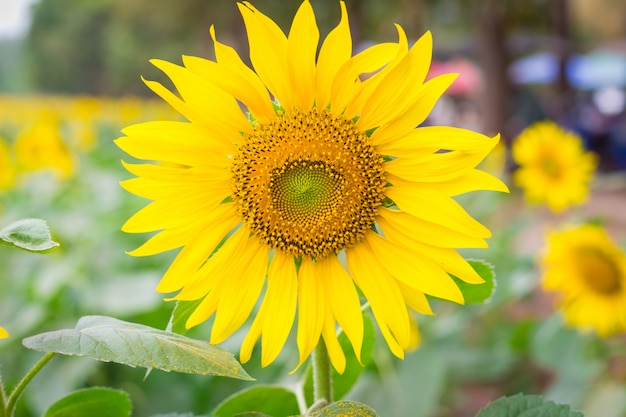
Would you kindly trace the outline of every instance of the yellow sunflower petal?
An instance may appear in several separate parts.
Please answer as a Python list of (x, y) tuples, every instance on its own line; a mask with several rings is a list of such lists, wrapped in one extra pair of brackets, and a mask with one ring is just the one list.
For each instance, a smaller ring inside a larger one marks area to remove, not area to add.
[(217, 308), (219, 297), (217, 297), (215, 293), (210, 293), (206, 295), (198, 306), (186, 321), (185, 325), (187, 329), (191, 328), (205, 321), (214, 314)]
[(250, 59), (255, 70), (259, 77), (278, 101), (287, 109), (291, 109), (296, 101), (295, 94), (291, 87), (287, 60), (288, 41), (281, 29), (270, 19), (247, 2), (237, 3), (247, 29), (250, 54)]
[(432, 35), (427, 31), (413, 46), (397, 65), (389, 70), (371, 93), (364, 104), (361, 115), (356, 124), (363, 130), (368, 130), (374, 127), (378, 127), (386, 121), (393, 119), (406, 110), (415, 99), (428, 72), (432, 55)]
[(2, 327), (0, 327), (0, 338), (7, 338), (9, 337), (9, 333)]
[[(389, 327), (395, 339), (402, 348), (408, 345), (410, 332), (409, 325), (408, 312), (396, 280), (389, 274), (382, 263), (378, 261), (377, 254), (372, 251), (369, 245), (360, 244), (346, 250), (348, 265), (351, 275), (369, 302), (382, 331), (383, 325)], [(369, 231), (368, 236), (374, 233)]]
[(182, 282), (184, 286), (180, 292), (170, 299), (177, 300), (196, 300), (204, 296), (212, 290), (216, 285), (219, 279), (230, 274), (235, 264), (241, 264), (241, 249), (248, 239), (249, 231), (247, 228), (242, 226), (232, 233), (217, 252), (202, 265), (199, 270), (189, 275), (184, 276), (172, 275), (172, 284), (166, 283), (173, 286), (177, 282)]
[(455, 196), (477, 190), (494, 191), (508, 193), (509, 189), (506, 184), (496, 177), (486, 172), (477, 169), (473, 169), (458, 177), (450, 180), (437, 183), (437, 188), (446, 195)]
[(228, 94), (210, 82), (185, 68), (166, 61), (153, 59), (151, 63), (166, 74), (172, 81), (185, 103), (195, 110), (203, 119), (205, 125), (212, 126), (230, 137), (237, 137), (239, 132), (249, 132), (252, 128), (233, 96)]
[(330, 309), (326, 309), (326, 315), (322, 330), (323, 339), (331, 362), (336, 371), (341, 375), (345, 371), (346, 363), (345, 355), (337, 337), (334, 317)]
[(125, 128), (121, 131), (127, 136), (115, 140), (116, 145), (129, 154), (139, 159), (167, 161), (190, 166), (216, 165), (227, 166), (227, 157), (237, 150), (223, 135), (216, 135), (210, 130), (192, 123), (165, 121), (154, 121), (133, 125)]
[(411, 247), (407, 242), (417, 241), (441, 247), (468, 248), (486, 248), (487, 244), (484, 239), (462, 233), (445, 225), (441, 225), (426, 221), (402, 211), (382, 208), (377, 221), (382, 228), (384, 234), (392, 241), (400, 242), (406, 246)]
[(397, 204), (399, 208), (414, 216), (439, 225), (450, 227), (464, 234), (480, 238), (486, 238), (491, 236), (490, 231), (477, 221), (472, 218), (456, 201), (433, 188), (424, 186), (418, 189), (409, 183), (402, 182), (397, 182), (392, 186), (387, 188), (386, 195), (390, 198)]
[(211, 213), (211, 218), (205, 220), (208, 226), (196, 232), (186, 245), (176, 257), (162, 278), (156, 290), (163, 293), (176, 291), (183, 287), (186, 283), (187, 277), (191, 278), (200, 268), (209, 257), (213, 251), (230, 230), (232, 230), (240, 221), (234, 209), (232, 204), (223, 204), (218, 206)]
[(228, 196), (230, 191), (227, 184), (214, 184), (215, 189), (205, 189), (200, 193), (184, 196), (177, 200), (168, 199), (155, 201), (147, 205), (132, 216), (122, 227), (123, 231), (129, 233), (141, 233), (182, 226), (188, 222), (187, 217), (195, 218), (200, 217), (205, 213), (209, 212)]
[(470, 152), (483, 152), (485, 154), (495, 147), (499, 140), (499, 135), (492, 138), (466, 129), (444, 126), (426, 126), (417, 128), (405, 136), (395, 140), (379, 144), (376, 148), (381, 154), (395, 156), (405, 156), (409, 157), (416, 151), (419, 155), (423, 155), (423, 149), (451, 150)]
[(157, 82), (148, 80), (142, 77), (142, 81), (156, 94), (169, 104), (174, 109), (185, 117), (191, 122), (203, 125), (205, 122), (202, 116), (198, 111), (199, 110), (193, 108), (161, 84)]
[(402, 157), (394, 159), (385, 163), (385, 171), (409, 181), (418, 182), (422, 182), (437, 183), (454, 179), (465, 174), (476, 167), (484, 158), (487, 154), (454, 151), (450, 152), (430, 154), (419, 158)]
[(272, 260), (268, 273), (268, 285), (262, 308), (266, 311), (267, 316), (272, 319), (263, 323), (262, 350), (262, 366), (267, 366), (276, 358), (284, 346), (293, 324), (296, 312), (298, 288), (298, 281), (293, 256), (277, 252)]
[(412, 132), (414, 129), (425, 121), (431, 112), (436, 103), (443, 94), (455, 80), (459, 74), (443, 74), (425, 82), (415, 93), (415, 98), (405, 110), (391, 121), (384, 124), (374, 131), (370, 138), (374, 145), (378, 145), (401, 137)]
[(370, 233), (367, 239), (367, 243), (372, 246), (370, 252), (375, 254), (387, 271), (393, 275), (397, 280), (412, 288), (433, 296), (463, 304), (464, 300), (463, 295), (453, 279), (443, 270), (441, 266), (429, 261), (427, 256), (420, 256), (419, 250), (413, 251), (389, 241), (374, 233)]
[[(349, 102), (346, 110), (346, 114), (349, 118), (354, 115), (362, 115), (364, 107), (370, 98), (372, 94), (389, 73), (396, 67), (398, 63), (402, 61), (406, 55), (408, 50), (408, 41), (403, 28), (396, 24), (399, 40), (397, 44), (396, 54), (391, 59), (384, 63), (384, 67), (370, 77), (363, 81), (357, 94)], [(373, 69), (377, 71), (380, 67)], [(363, 128), (363, 126), (358, 127)]]
[(434, 314), (427, 299), (426, 295), (422, 292), (404, 284), (402, 282), (398, 282), (401, 291), (408, 306), (415, 311), (421, 314), (428, 315), (432, 315)]
[(267, 246), (260, 244), (258, 238), (251, 236), (241, 249), (244, 258), (232, 267), (229, 281), (222, 281), (218, 284), (223, 286), (223, 292), (217, 309), (210, 340), (212, 344), (221, 343), (240, 327), (246, 321), (258, 299), (264, 284), (267, 271), (269, 250)]
[[(398, 49), (398, 45), (393, 43), (383, 43), (371, 46), (354, 56), (343, 64), (333, 79), (331, 90), (331, 104), (330, 111), (336, 115), (342, 115), (357, 93), (358, 93), (361, 82), (359, 79), (359, 75), (373, 72), (379, 69), (389, 62), (397, 53)], [(350, 119), (358, 114), (346, 114)]]
[(304, 363), (318, 343), (322, 329), (327, 307), (323, 291), (317, 282), (320, 276), (320, 271), (313, 263), (310, 258), (303, 258), (300, 267), (298, 277), (298, 319), (297, 342), (300, 357), (297, 369)]
[(363, 317), (361, 310), (359, 297), (353, 282), (351, 278), (336, 256), (331, 255), (317, 262), (323, 271), (320, 281), (325, 285), (326, 297), (329, 301), (331, 309), (337, 321), (346, 334), (352, 345), (357, 358), (360, 362), (360, 356), (364, 332)]
[(345, 2), (341, 1), (341, 19), (339, 23), (326, 37), (321, 47), (317, 62), (316, 73), (315, 72), (316, 79), (315, 98), (316, 106), (320, 108), (326, 108), (331, 101), (331, 91), (332, 81), (341, 66), (350, 59), (352, 51), (352, 41)]
[(179, 248), (187, 244), (195, 234), (195, 232), (200, 222), (196, 221), (180, 227), (176, 228), (167, 229), (157, 233), (136, 249), (126, 252), (128, 255), (139, 257), (148, 256)]
[(402, 246), (416, 254), (418, 258), (435, 260), (438, 266), (447, 272), (453, 274), (467, 282), (472, 283), (479, 284), (484, 282), (463, 257), (458, 254), (455, 249), (434, 246), (429, 242), (421, 242), (414, 238), (410, 233), (410, 229), (398, 229), (390, 223), (382, 221), (381, 225), (384, 234), (390, 241)]
[[(305, 0), (299, 8), (294, 18), (289, 34), (287, 48), (290, 83), (291, 88), (299, 93), (293, 96), (294, 100), (291, 105), (301, 109), (306, 109), (311, 108), (314, 102), (315, 72), (315, 62), (319, 40), (319, 31), (317, 27), (313, 10), (309, 1)], [(287, 111), (292, 109), (286, 107)]]
[(241, 345), (240, 350), (240, 356), (239, 361), (243, 364), (247, 363), (250, 359), (255, 345), (262, 332), (262, 327), (266, 318), (266, 315), (262, 308), (260, 308), (248, 332), (244, 338)]

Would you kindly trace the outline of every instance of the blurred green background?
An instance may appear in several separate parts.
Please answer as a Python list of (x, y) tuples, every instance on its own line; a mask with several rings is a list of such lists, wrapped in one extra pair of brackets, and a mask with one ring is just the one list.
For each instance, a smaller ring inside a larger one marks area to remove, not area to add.
[[(168, 83), (147, 61), (155, 57), (179, 63), (183, 54), (213, 57), (208, 28), (214, 23), (219, 40), (237, 48), (246, 60), (247, 41), (243, 24), (234, 0), (38, 0), (29, 5), (31, 26), (23, 33), (5, 31), (0, 39), (0, 136), (11, 151), (0, 167), (0, 226), (25, 217), (45, 218), (61, 248), (45, 256), (0, 249), (0, 323), (12, 333), (9, 339), (0, 341), (0, 365), (5, 383), (10, 386), (42, 355), (22, 349), (20, 339), (44, 331), (72, 327), (81, 315), (102, 314), (165, 329), (173, 306), (153, 290), (175, 253), (133, 259), (123, 252), (136, 248), (147, 237), (122, 234), (121, 224), (147, 202), (122, 191), (117, 182), (129, 177), (118, 162), (126, 156), (112, 143), (123, 126), (140, 121), (180, 118), (163, 103), (155, 101), (139, 76)], [(434, 112), (429, 122), (457, 125), (487, 133), (502, 132), (507, 143), (532, 121), (547, 116), (579, 130), (589, 148), (601, 154), (601, 173), (590, 204), (577, 215), (601, 217), (618, 239), (626, 239), (624, 172), (626, 166), (626, 116), (623, 99), (625, 83), (589, 85), (567, 75), (567, 64), (573, 57), (600, 50), (626, 55), (626, 2), (619, 0), (346, 0), (356, 48), (397, 38), (393, 23), (401, 24), (412, 41), (430, 29), (434, 38), (434, 58), (440, 70), (462, 71), (463, 79)], [(481, 406), (503, 394), (537, 393), (586, 411), (588, 417), (618, 417), (626, 415), (626, 364), (623, 337), (605, 342), (563, 327), (560, 317), (551, 311), (551, 300), (539, 291), (535, 258), (541, 246), (541, 228), (557, 220), (545, 212), (524, 210), (518, 189), (509, 197), (487, 192), (461, 198), (465, 208), (495, 231), (488, 250), (463, 252), (470, 257), (483, 258), (495, 265), (499, 285), (490, 304), (463, 307), (436, 302), (436, 317), (419, 317), (423, 345), (401, 362), (392, 356), (380, 338), (375, 345), (373, 362), (348, 398), (374, 405), (383, 416), (444, 417), (473, 416)], [(208, 415), (219, 401), (251, 383), (154, 371), (146, 379), (145, 371), (78, 358), (58, 357), (34, 380), (18, 410), (19, 417), (39, 416), (53, 401), (79, 387), (103, 385), (129, 391), (138, 417), (176, 412)], [(257, 355), (245, 369), (262, 383), (296, 383), (301, 374), (287, 375), (296, 363), (295, 340), (291, 340), (276, 362), (264, 370)], [(252, 3), (287, 31), (300, 0), (257, 0)], [(312, 0), (322, 37), (338, 23), (340, 10), (336, 0)], [(522, 75), (545, 75), (530, 81), (511, 72), (520, 59), (542, 53), (553, 56), (547, 76), (536, 65)], [(490, 161), (490, 169), (505, 178), (510, 166), (504, 149)], [(236, 353), (244, 333), (240, 331), (223, 346)], [(190, 331), (192, 337), (208, 338), (209, 323)], [(29, 166), (23, 161), (43, 155), (38, 166)], [(0, 6), (9, 10), (16, 0), (0, 0)]]

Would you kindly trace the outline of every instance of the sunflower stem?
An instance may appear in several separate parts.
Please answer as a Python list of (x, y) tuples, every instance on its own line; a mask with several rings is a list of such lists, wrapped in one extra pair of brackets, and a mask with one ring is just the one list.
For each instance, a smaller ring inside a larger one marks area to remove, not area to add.
[(30, 382), (34, 377), (56, 354), (55, 352), (49, 352), (33, 366), (23, 378), (19, 382), (15, 387), (9, 396), (6, 404), (5, 413), (6, 417), (12, 417), (14, 414), (15, 408), (17, 401), (23, 392)]
[(314, 402), (317, 403), (324, 402), (329, 405), (332, 401), (332, 388), (331, 365), (327, 349), (325, 343), (321, 337), (318, 343), (312, 354), (312, 367), (313, 375), (314, 397)]

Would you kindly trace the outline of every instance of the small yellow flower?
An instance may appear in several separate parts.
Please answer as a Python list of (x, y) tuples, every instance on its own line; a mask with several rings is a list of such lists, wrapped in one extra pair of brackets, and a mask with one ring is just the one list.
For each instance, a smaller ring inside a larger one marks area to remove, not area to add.
[(18, 135), (14, 146), (16, 158), (20, 169), (26, 171), (37, 171), (43, 169), (51, 169), (59, 178), (66, 178), (71, 176), (74, 171), (74, 159), (61, 136), (59, 123), (55, 116), (47, 114), (32, 127), (27, 129)]
[(626, 254), (615, 245), (602, 227), (595, 225), (583, 225), (552, 233), (548, 237), (546, 252), (542, 262), (544, 273), (542, 285), (545, 290), (557, 292), (558, 306), (563, 311), (567, 324), (584, 329), (595, 329), (599, 335), (606, 336), (626, 330)]
[(471, 217), (452, 197), (475, 190), (508, 190), (500, 180), (476, 168), (499, 140), (453, 127), (420, 127), (434, 105), (456, 76), (446, 74), (425, 82), (432, 54), (432, 38), (428, 32), (410, 48), (403, 29), (397, 25), (399, 42), (377, 44), (354, 56), (346, 8), (341, 1), (342, 19), (318, 49), (319, 34), (311, 4), (305, 0), (297, 12), (287, 37), (274, 22), (247, 2), (238, 3), (249, 37), (251, 70), (231, 47), (218, 42), (211, 27), (217, 61), (185, 56), (181, 66), (157, 60), (152, 63), (167, 74), (177, 88), (178, 96), (152, 80), (146, 85), (184, 115), (190, 122), (151, 122), (127, 127), (116, 144), (135, 158), (160, 162), (156, 164), (124, 164), (136, 177), (121, 184), (129, 191), (154, 201), (127, 221), (122, 230), (132, 233), (161, 231), (130, 254), (144, 256), (183, 247), (156, 289), (178, 300), (202, 300), (186, 324), (192, 327), (214, 317), (210, 343), (220, 343), (242, 326), (262, 296), (260, 307), (242, 344), (239, 358), (246, 363), (260, 337), (263, 367), (274, 360), (283, 347), (297, 317), (297, 343), (301, 365), (322, 338), (337, 372), (345, 369), (345, 357), (337, 338), (337, 324), (344, 330), (358, 358), (363, 340), (363, 319), (357, 286), (368, 301), (377, 323), (392, 352), (399, 357), (419, 338), (412, 334), (408, 308), (423, 314), (432, 314), (426, 294), (463, 304), (463, 295), (448, 273), (474, 284), (484, 282), (454, 248), (485, 247), (490, 231)]
[(513, 176), (514, 182), (524, 190), (526, 201), (533, 203), (546, 203), (553, 212), (561, 212), (573, 205), (580, 205), (586, 201), (589, 191), (589, 184), (597, 164), (597, 158), (595, 154), (584, 150), (581, 140), (576, 134), (562, 130), (559, 126), (550, 121), (542, 121), (531, 125), (520, 134), (512, 145), (512, 157), (520, 166)]
[(0, 191), (6, 190), (12, 187), (14, 183), (15, 171), (16, 171), (15, 164), (12, 157), (10, 153), (10, 149), (8, 145), (2, 137), (0, 137)]

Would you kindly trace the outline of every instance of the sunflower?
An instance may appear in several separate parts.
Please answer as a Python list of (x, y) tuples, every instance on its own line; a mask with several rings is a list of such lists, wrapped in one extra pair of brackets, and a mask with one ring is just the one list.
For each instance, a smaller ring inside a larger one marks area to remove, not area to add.
[(9, 337), (9, 334), (4, 328), (0, 326), (0, 339), (7, 338)]
[[(463, 304), (463, 296), (448, 272), (472, 284), (484, 282), (454, 248), (485, 247), (490, 231), (471, 217), (452, 197), (477, 189), (506, 191), (503, 182), (475, 168), (499, 140), (454, 127), (419, 127), (456, 75), (442, 75), (424, 83), (432, 54), (431, 33), (426, 33), (410, 49), (404, 31), (398, 26), (399, 42), (377, 44), (353, 56), (346, 7), (341, 1), (341, 21), (325, 38), (317, 55), (319, 35), (310, 1), (304, 1), (297, 11), (287, 37), (274, 22), (247, 2), (238, 3), (248, 34), (252, 70), (233, 49), (217, 41), (213, 27), (210, 31), (215, 49), (216, 61), (184, 56), (182, 66), (158, 60), (151, 61), (173, 81), (179, 96), (153, 81), (144, 82), (190, 121), (158, 121), (129, 126), (117, 143), (129, 155), (158, 164), (124, 164), (137, 177), (121, 183), (126, 190), (154, 201), (126, 221), (122, 230), (132, 233), (160, 231), (130, 255), (144, 256), (183, 247), (156, 288), (161, 293), (177, 292), (172, 300), (202, 300), (185, 325), (192, 327), (214, 316), (210, 341), (219, 344), (243, 325), (262, 296), (260, 306), (240, 349), (240, 361), (246, 362), (260, 337), (263, 367), (274, 360), (283, 347), (297, 317), (297, 343), (301, 366), (322, 337), (336, 371), (343, 372), (346, 359), (336, 337), (339, 324), (359, 356), (364, 335), (359, 289), (365, 298), (392, 352), (400, 358), (410, 343), (409, 308), (423, 314), (432, 314), (426, 294)], [(159, 160), (182, 165), (162, 166)]]
[(570, 206), (582, 204), (587, 200), (589, 184), (597, 164), (597, 158), (595, 154), (585, 151), (580, 137), (573, 133), (565, 131), (551, 121), (542, 121), (534, 124), (525, 129), (517, 138), (512, 145), (512, 157), (520, 166), (514, 174), (513, 181), (524, 190), (526, 200), (532, 203), (540, 203), (545, 202), (552, 211), (557, 213), (563, 211)]
[(15, 164), (11, 155), (10, 150), (8, 145), (2, 137), (0, 137), (0, 192), (8, 189), (12, 187), (14, 182), (15, 174)]
[(558, 293), (558, 302), (568, 324), (585, 329), (595, 329), (599, 335), (604, 337), (626, 330), (626, 253), (616, 246), (601, 226), (589, 224), (570, 228), (563, 231), (554, 232), (548, 236), (547, 251), (542, 263), (544, 274), (542, 285), (544, 289)]

